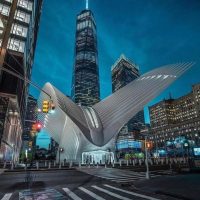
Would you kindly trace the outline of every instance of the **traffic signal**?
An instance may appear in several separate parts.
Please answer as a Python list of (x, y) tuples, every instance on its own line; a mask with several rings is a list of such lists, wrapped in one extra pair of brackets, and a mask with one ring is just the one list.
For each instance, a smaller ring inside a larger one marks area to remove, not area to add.
[(36, 125), (37, 124), (33, 124), (32, 127), (32, 128), (31, 132), (36, 133), (37, 132)]
[(150, 142), (146, 142), (146, 148), (148, 149), (152, 149), (153, 148), (153, 144), (152, 141), (148, 141)]
[(28, 143), (29, 148), (30, 147), (32, 147), (32, 143), (34, 142), (30, 141)]
[(49, 101), (45, 100), (43, 101), (42, 110), (43, 113), (48, 113), (49, 109)]
[(39, 132), (41, 131), (42, 127), (41, 123), (37, 122), (35, 125), (36, 127), (36, 131)]

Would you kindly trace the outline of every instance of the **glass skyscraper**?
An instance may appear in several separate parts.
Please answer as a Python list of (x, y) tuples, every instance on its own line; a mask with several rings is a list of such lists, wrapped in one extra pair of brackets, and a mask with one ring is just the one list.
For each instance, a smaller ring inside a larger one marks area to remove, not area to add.
[[(112, 67), (112, 92), (115, 92), (140, 76), (139, 70), (138, 66), (128, 59), (123, 55), (120, 56), (120, 57)], [(144, 124), (144, 112), (143, 110), (139, 112), (120, 130), (116, 139), (117, 144), (116, 145), (116, 146), (121, 148), (121, 146), (123, 146), (123, 148), (128, 148), (128, 145), (120, 145), (123, 144), (134, 144), (133, 147), (137, 149), (137, 145), (135, 146), (134, 140), (138, 139), (138, 138), (140, 131)]]
[(72, 85), (72, 98), (74, 101), (76, 103), (83, 106), (91, 106), (98, 102), (100, 98), (99, 79), (98, 57), (97, 42), (96, 24), (94, 18), (93, 14), (90, 10), (86, 9), (81, 12), (81, 13), (77, 15), (76, 32), (75, 55), (75, 60), (73, 76)]

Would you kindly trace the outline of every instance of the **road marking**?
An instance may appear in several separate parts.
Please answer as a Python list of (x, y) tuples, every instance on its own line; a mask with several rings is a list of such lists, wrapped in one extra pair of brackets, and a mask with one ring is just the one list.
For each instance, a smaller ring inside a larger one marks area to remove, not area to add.
[(9, 200), (11, 198), (12, 194), (13, 193), (8, 193), (6, 194), (5, 194), (1, 200)]
[(125, 193), (140, 197), (150, 200), (161, 200), (153, 197), (152, 197), (144, 195), (138, 193), (132, 192), (118, 188), (105, 184), (104, 185), (104, 186), (109, 187), (109, 188), (117, 190)]
[[(91, 168), (87, 169), (78, 169), (78, 170), (94, 176), (102, 178), (115, 182), (119, 183), (132, 182), (139, 180), (146, 179), (146, 172), (139, 172), (125, 171), (117, 169), (105, 168), (107, 169), (102, 168), (96, 169), (97, 168), (92, 169)], [(160, 174), (156, 174), (150, 173), (150, 176), (153, 178), (159, 177), (162, 175)]]
[(83, 200), (81, 198), (77, 196), (77, 195), (67, 188), (63, 188), (64, 191), (74, 200)]
[(98, 200), (105, 200), (105, 199), (88, 190), (82, 187), (80, 187), (78, 188), (92, 197)]
[(129, 198), (127, 198), (120, 195), (114, 193), (107, 190), (94, 185), (92, 187), (98, 190), (108, 194), (119, 199), (124, 200), (132, 200)]

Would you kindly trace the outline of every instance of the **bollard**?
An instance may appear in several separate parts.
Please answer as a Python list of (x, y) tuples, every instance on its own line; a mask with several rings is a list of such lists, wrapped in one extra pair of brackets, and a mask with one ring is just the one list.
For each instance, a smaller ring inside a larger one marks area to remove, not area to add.
[(48, 169), (51, 169), (51, 162), (49, 162)]
[(135, 166), (135, 160), (133, 160), (133, 166)]
[(107, 168), (106, 163), (105, 164), (105, 168)]
[(115, 162), (113, 161), (112, 166), (114, 169), (115, 165)]
[(5, 161), (3, 167), (5, 170), (6, 166), (6, 162)]
[(129, 166), (129, 160), (127, 160), (127, 166)]
[(14, 170), (14, 163), (12, 162), (11, 166), (11, 170)]
[(72, 168), (73, 163), (74, 162), (70, 161), (70, 168)]
[(79, 161), (79, 168), (81, 168), (81, 163)]
[(36, 167), (38, 171), (39, 168), (39, 162), (36, 162)]
[(97, 169), (98, 167), (98, 162), (97, 164)]
[(141, 167), (142, 162), (141, 164), (141, 159), (139, 159), (139, 164)]
[(59, 163), (59, 169), (61, 169), (61, 163)]
[(122, 166), (121, 159), (120, 161), (120, 168)]
[(47, 167), (47, 162), (45, 160), (45, 167)]

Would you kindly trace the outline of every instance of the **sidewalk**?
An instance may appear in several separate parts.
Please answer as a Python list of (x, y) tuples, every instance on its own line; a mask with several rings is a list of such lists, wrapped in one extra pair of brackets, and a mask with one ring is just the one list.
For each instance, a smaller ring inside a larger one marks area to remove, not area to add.
[(162, 194), (171, 197), (176, 197), (177, 199), (188, 200), (199, 200), (200, 194), (200, 189), (199, 191), (200, 185), (200, 174), (187, 174), (185, 175), (178, 175), (170, 177), (159, 177), (155, 179), (153, 179), (141, 181), (134, 183), (134, 186), (139, 190), (151, 192), (159, 194)]

